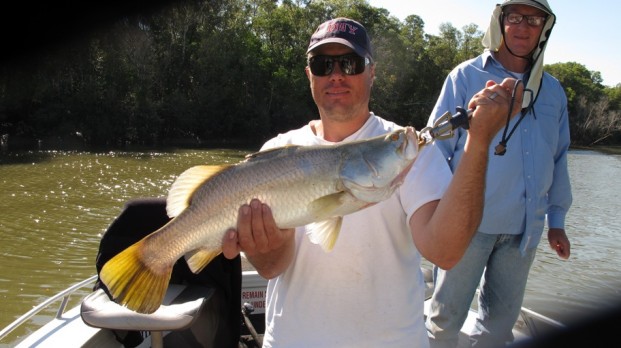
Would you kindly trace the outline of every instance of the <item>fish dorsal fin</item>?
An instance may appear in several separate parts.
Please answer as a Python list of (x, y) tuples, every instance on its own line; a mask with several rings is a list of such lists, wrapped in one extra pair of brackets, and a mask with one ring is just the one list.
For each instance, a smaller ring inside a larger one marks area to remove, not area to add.
[(202, 249), (197, 249), (185, 254), (185, 258), (188, 265), (190, 269), (193, 273), (197, 274), (203, 270), (211, 261), (221, 253), (221, 250), (217, 250), (205, 248), (200, 248)]
[(256, 152), (245, 155), (245, 160), (264, 159), (275, 157), (280, 155), (286, 152), (294, 151), (298, 148), (303, 147), (299, 145), (290, 144)]
[(206, 180), (232, 165), (198, 165), (190, 168), (183, 172), (175, 181), (172, 185), (168, 194), (166, 208), (168, 216), (172, 218), (177, 216), (190, 205), (192, 196), (198, 187), (200, 187)]
[(307, 226), (307, 234), (310, 241), (315, 244), (319, 244), (325, 252), (329, 252), (333, 249), (341, 229), (343, 217), (340, 216), (313, 223)]

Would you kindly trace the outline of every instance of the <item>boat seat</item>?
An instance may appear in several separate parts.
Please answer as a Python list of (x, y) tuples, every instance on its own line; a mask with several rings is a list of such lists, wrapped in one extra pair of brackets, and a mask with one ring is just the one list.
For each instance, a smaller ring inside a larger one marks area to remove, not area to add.
[(151, 332), (151, 341), (152, 347), (163, 347), (163, 332), (182, 330), (190, 328), (200, 315), (202, 309), (212, 297), (215, 290), (209, 287), (194, 285), (189, 286), (177, 284), (169, 284), (163, 303), (156, 311), (150, 314), (138, 313), (118, 304), (109, 298), (103, 289), (99, 289), (86, 296), (81, 304), (80, 316), (87, 325), (98, 328), (117, 330), (147, 331)]
[[(104, 294), (90, 293), (82, 307), (82, 319), (89, 325), (111, 329), (102, 331), (102, 335), (112, 333), (125, 348), (142, 347), (148, 333), (151, 332), (151, 341), (162, 341), (167, 347), (234, 347), (238, 345), (241, 329), (241, 313), (240, 309), (241, 287), (241, 258), (227, 259), (221, 254), (214, 259), (198, 274), (193, 273), (189, 268), (184, 258), (180, 258), (173, 267), (167, 294), (158, 310), (151, 314), (139, 314), (115, 303), (104, 295), (109, 293), (105, 284), (99, 278), (92, 290), (103, 289)], [(166, 197), (152, 198), (136, 198), (126, 202), (123, 209), (106, 230), (102, 236), (95, 264), (98, 274), (107, 261), (131, 245), (170, 222), (166, 209)]]

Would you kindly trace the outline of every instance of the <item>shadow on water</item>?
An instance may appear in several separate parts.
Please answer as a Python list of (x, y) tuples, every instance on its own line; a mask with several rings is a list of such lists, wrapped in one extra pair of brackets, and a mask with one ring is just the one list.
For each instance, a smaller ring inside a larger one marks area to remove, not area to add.
[[(219, 152), (228, 158), (237, 157), (241, 162), (244, 158), (246, 153), (251, 153), (258, 150), (258, 146), (248, 145), (240, 145), (226, 148), (184, 147), (158, 147), (158, 148), (139, 146), (130, 146), (120, 149), (93, 149), (88, 151), (71, 149), (69, 150), (33, 150), (11, 151), (0, 151), (0, 165), (23, 164), (29, 164), (42, 163), (48, 161), (57, 156), (63, 156), (72, 153), (77, 154), (81, 153), (90, 154), (99, 154), (122, 158), (130, 158), (135, 160), (146, 159), (151, 159), (158, 154), (173, 154), (179, 151), (189, 151), (193, 150), (200, 151), (211, 151), (215, 156)], [(229, 150), (235, 150), (239, 151), (239, 155), (232, 154)]]
[(50, 153), (42, 151), (26, 151), (22, 152), (9, 152), (5, 153), (0, 151), (0, 165), (13, 164), (38, 163), (47, 161), (51, 157)]

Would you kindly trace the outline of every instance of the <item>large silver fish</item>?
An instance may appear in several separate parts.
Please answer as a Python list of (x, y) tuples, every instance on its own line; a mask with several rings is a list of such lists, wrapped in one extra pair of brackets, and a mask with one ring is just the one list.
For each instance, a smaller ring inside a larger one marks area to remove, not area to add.
[(180, 175), (171, 187), (167, 200), (167, 214), (174, 219), (167, 224), (126, 249), (107, 262), (100, 272), (100, 278), (109, 290), (116, 302), (140, 313), (152, 313), (160, 306), (169, 282), (173, 265), (184, 255), (191, 270), (197, 274), (215, 257), (220, 254), (223, 237), (228, 229), (236, 227), (239, 207), (256, 197), (270, 206), (277, 225), (281, 228), (291, 228), (314, 223), (308, 235), (311, 241), (328, 251), (333, 248), (340, 230), (342, 217), (388, 198), (402, 182), (419, 152), (418, 133), (410, 126), (387, 134), (365, 140), (334, 145), (312, 146), (286, 146), (249, 155), (245, 161), (228, 167), (208, 166), (192, 167)]

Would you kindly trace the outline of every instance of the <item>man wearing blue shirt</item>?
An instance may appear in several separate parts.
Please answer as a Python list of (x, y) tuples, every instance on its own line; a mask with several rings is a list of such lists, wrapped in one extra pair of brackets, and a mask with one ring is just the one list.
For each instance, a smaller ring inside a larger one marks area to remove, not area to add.
[[(477, 287), (480, 282), (480, 293), (478, 299), (478, 317), (470, 339), (472, 345), (478, 347), (497, 347), (513, 340), (512, 329), (521, 308), (528, 276), (547, 219), (549, 244), (561, 258), (566, 259), (570, 256), (570, 244), (564, 229), (565, 216), (572, 202), (571, 190), (567, 164), (567, 153), (570, 141), (566, 95), (558, 80), (543, 71), (543, 56), (548, 39), (555, 22), (555, 16), (546, 0), (506, 0), (495, 8), (482, 44), (487, 48), (484, 53), (457, 66), (448, 76), (429, 120), (430, 126), (447, 110), (453, 110), (462, 106), (490, 80), (501, 81), (509, 76), (521, 80), (526, 84), (521, 114), (516, 115), (493, 139), (486, 179), (485, 205), (482, 221), (465, 254), (458, 264), (449, 271), (437, 268), (436, 282), (429, 316), (426, 323), (432, 347), (456, 347), (459, 332), (464, 322)], [(460, 128), (452, 138), (436, 142), (454, 172), (463, 154), (467, 132)]]

